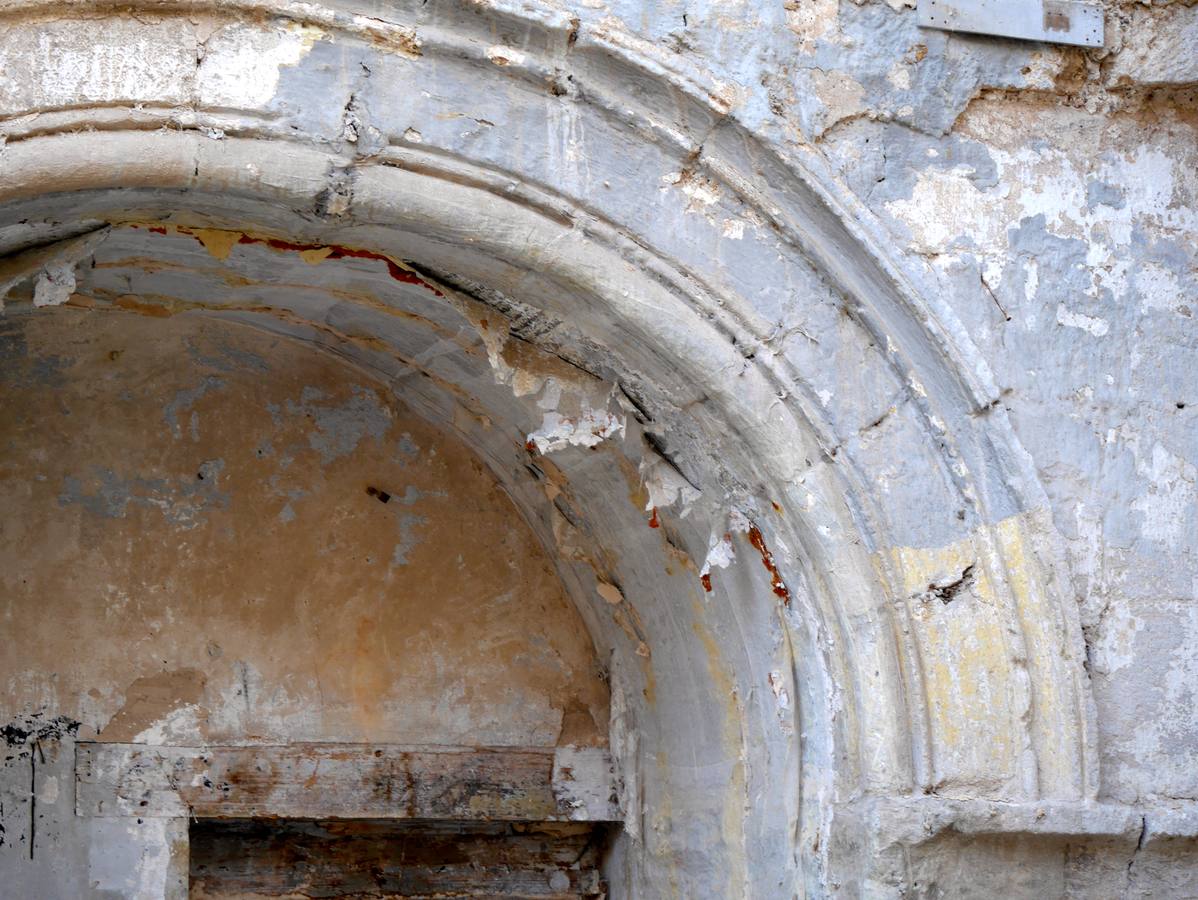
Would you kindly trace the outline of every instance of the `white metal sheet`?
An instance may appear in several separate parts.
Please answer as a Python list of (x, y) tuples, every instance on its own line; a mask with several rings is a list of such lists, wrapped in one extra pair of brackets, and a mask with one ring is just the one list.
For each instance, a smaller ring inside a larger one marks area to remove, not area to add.
[(918, 21), (921, 26), (951, 31), (957, 31), (1073, 45), (1102, 47), (1104, 38), (1104, 22), (1101, 4), (1076, 0), (918, 0)]

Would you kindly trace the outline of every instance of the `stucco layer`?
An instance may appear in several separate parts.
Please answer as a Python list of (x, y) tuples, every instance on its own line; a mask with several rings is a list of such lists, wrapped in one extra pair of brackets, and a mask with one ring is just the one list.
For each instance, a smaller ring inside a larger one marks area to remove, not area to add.
[(474, 745), (592, 744), (606, 740), (607, 692), (588, 636), (536, 540), (509, 500), (467, 447), (418, 419), (361, 371), (299, 342), (185, 314), (162, 320), (131, 313), (59, 309), (32, 316), (10, 315), (0, 323), (0, 509), (0, 610), (6, 639), (0, 649), (0, 685), (7, 720), (47, 710), (81, 722), (80, 737), (156, 743), (322, 740)]
[[(1186, 896), (1193, 885), (1198, 814), (1195, 409), (1197, 5), (1105, 0), (1105, 47), (1086, 50), (919, 28), (914, 0), (584, 0), (387, 0), (6, 1), (0, 11), (0, 288), (14, 317), (71, 295), (156, 315), (198, 309), (327, 344), (476, 449), (531, 523), (612, 670), (612, 750), (621, 774), (626, 821), (605, 865), (613, 897)], [(59, 866), (70, 877), (117, 885), (112, 850), (157, 860), (173, 833), (125, 832), (76, 816), (70, 826), (92, 858)], [(93, 474), (72, 492), (60, 472), (45, 501), (81, 516), (122, 493)], [(0, 879), (48, 896), (42, 848), (33, 866), (18, 844)], [(207, 393), (164, 425), (173, 447), (208, 429)], [(306, 399), (301, 386), (274, 401), (282, 410), (342, 408), (358, 399), (353, 379), (341, 394)], [(156, 478), (175, 492), (204, 460), (225, 460), (216, 482), (226, 492), (232, 456), (209, 451)], [(36, 792), (28, 743), (4, 809)], [(126, 500), (123, 513), (160, 528), (150, 501)], [(198, 378), (162, 395), (158, 415)], [(275, 529), (282, 496), (260, 518)]]

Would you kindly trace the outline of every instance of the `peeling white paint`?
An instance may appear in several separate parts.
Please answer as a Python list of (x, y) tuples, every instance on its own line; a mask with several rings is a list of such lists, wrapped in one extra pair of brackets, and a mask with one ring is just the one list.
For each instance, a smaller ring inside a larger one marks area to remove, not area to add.
[(1087, 332), (1096, 337), (1101, 337), (1107, 334), (1109, 330), (1109, 323), (1104, 319), (1070, 311), (1062, 304), (1058, 304), (1056, 318), (1057, 322), (1068, 327), (1077, 328)]
[(685, 516), (700, 493), (666, 461), (653, 453), (647, 453), (643, 459), (640, 468), (642, 483), (648, 494), (645, 510), (662, 509), (678, 504), (681, 515)]
[(198, 72), (196, 90), (201, 103), (207, 106), (237, 109), (250, 109), (267, 103), (275, 96), (283, 67), (295, 67), (309, 53), (316, 42), (328, 37), (320, 28), (294, 23), (269, 31), (250, 25), (230, 25), (209, 37), (205, 44), (205, 53)]
[(57, 306), (67, 302), (76, 286), (74, 263), (59, 262), (50, 265), (36, 277), (34, 287), (33, 306), (38, 307)]
[(196, 704), (192, 703), (174, 709), (154, 723), (136, 734), (131, 742), (152, 745), (178, 744), (183, 745), (192, 744), (203, 740), (200, 718), (201, 708)]
[(713, 536), (700, 573), (702, 575), (707, 575), (715, 568), (727, 568), (735, 561), (735, 549), (729, 532), (722, 535)]
[(625, 419), (606, 410), (585, 408), (579, 416), (564, 416), (555, 410), (544, 413), (541, 426), (527, 436), (527, 441), (535, 445), (538, 452), (544, 454), (570, 446), (594, 447), (606, 439), (622, 432), (625, 427)]
[(1196, 508), (1196, 486), (1198, 482), (1198, 468), (1184, 459), (1172, 453), (1159, 442), (1154, 444), (1149, 460), (1137, 459), (1137, 468), (1147, 479), (1147, 490), (1132, 503), (1132, 508), (1142, 515), (1142, 533), (1149, 539), (1167, 548), (1178, 547), (1184, 537), (1192, 537), (1191, 524)]
[(1173, 310), (1187, 299), (1175, 273), (1158, 264), (1147, 262), (1140, 266), (1133, 279), (1135, 290), (1139, 297), (1141, 309), (1145, 311), (1158, 310)]

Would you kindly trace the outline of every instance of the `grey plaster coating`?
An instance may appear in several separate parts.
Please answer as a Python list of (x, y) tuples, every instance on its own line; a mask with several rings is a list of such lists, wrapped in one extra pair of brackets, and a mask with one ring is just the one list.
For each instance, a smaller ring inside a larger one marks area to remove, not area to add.
[[(605, 867), (611, 897), (1186, 896), (1198, 875), (1198, 634), (1196, 308), (1198, 297), (1198, 143), (1195, 139), (1192, 5), (1106, 2), (1106, 49), (1086, 51), (920, 29), (906, 1), (516, 3), (228, 0), (186, 3), (11, 0), (0, 6), (0, 210), (8, 318), (29, 315), (49, 261), (70, 260), (74, 288), (54, 298), (105, 315), (193, 315), (259, 329), (346, 360), (473, 447), (546, 546), (612, 673), (611, 745), (622, 780), (625, 824)], [(6, 761), (0, 878), (26, 896), (180, 896), (180, 825), (120, 826), (79, 817), (59, 798), (43, 855), (11, 839), (12, 809), (29, 802), (27, 759)], [(99, 518), (149, 503), (188, 522), (222, 499), (217, 461), (196, 460), (215, 478), (150, 485), (109, 472), (62, 487), (59, 502)], [(312, 415), (311, 446), (330, 460), (387, 428), (366, 392), (336, 408), (311, 395), (276, 415)], [(266, 364), (227, 354), (194, 359), (198, 386), (155, 415), (182, 442), (195, 406), (218, 395), (223, 374)], [(0, 379), (48, 379), (73, 358), (29, 360), (18, 330), (0, 321)], [(396, 505), (396, 567), (420, 521)], [(73, 755), (70, 735), (41, 741), (57, 764)], [(635, 625), (612, 616), (621, 605), (637, 609)]]
[(227, 506), (230, 498), (217, 487), (223, 460), (201, 461), (194, 477), (185, 477), (172, 484), (165, 480), (122, 476), (109, 469), (99, 469), (93, 473), (93, 485), (87, 487), (76, 477), (68, 477), (64, 482), (58, 500), (60, 507), (78, 505), (91, 515), (102, 518), (124, 518), (130, 505), (159, 509), (166, 522), (191, 529), (208, 508)]
[(179, 391), (174, 398), (165, 408), (163, 412), (163, 417), (170, 429), (173, 436), (177, 439), (181, 438), (183, 434), (183, 429), (179, 413), (190, 412), (197, 402), (209, 393), (219, 390), (224, 386), (224, 382), (218, 376), (207, 376), (193, 388)]
[(361, 440), (368, 435), (380, 440), (387, 430), (387, 411), (367, 389), (359, 387), (355, 389), (353, 398), (341, 406), (330, 405), (320, 402), (327, 399), (318, 388), (306, 387), (297, 403), (288, 403), (287, 412), (293, 416), (305, 416), (313, 421), (316, 431), (308, 436), (311, 448), (319, 452), (322, 460), (326, 464), (353, 451)]

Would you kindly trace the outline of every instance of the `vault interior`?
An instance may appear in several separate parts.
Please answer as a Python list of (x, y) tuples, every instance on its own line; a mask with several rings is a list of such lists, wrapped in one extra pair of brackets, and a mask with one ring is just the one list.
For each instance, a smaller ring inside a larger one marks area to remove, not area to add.
[(608, 692), (594, 647), (542, 547), (490, 473), (462, 443), (416, 416), (365, 373), (294, 339), (188, 313), (164, 319), (128, 310), (61, 308), (6, 316), (3, 422), (11, 470), (4, 482), (7, 523), (1, 548), (9, 625), (24, 647), (1, 660), (14, 704), (30, 713), (51, 702), (106, 741), (196, 743), (323, 741), (492, 746), (598, 746), (606, 743)]

